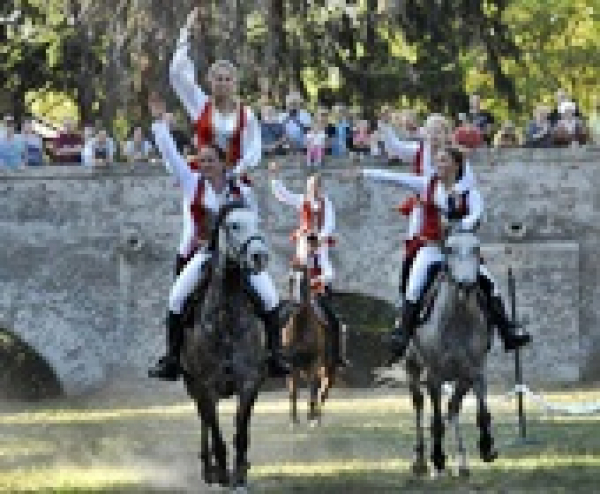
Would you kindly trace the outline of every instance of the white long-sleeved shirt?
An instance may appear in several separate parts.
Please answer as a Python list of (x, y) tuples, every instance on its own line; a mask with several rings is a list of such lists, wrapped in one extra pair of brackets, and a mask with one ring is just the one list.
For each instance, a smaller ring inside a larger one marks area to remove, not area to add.
[[(317, 252), (322, 272), (321, 279), (325, 284), (332, 283), (334, 276), (333, 268), (329, 259), (329, 252), (327, 239), (333, 236), (335, 228), (335, 211), (332, 203), (327, 196), (322, 195), (324, 209), (323, 214), (323, 223), (319, 235), (319, 245)], [(313, 209), (319, 206), (314, 198), (309, 198), (304, 194), (300, 194), (292, 192), (287, 188), (281, 180), (275, 179), (271, 179), (271, 186), (272, 192), (279, 201), (293, 207), (300, 213), (305, 202), (309, 201)], [(306, 238), (303, 236), (299, 236), (296, 242), (296, 257), (302, 262), (308, 262), (308, 247)]]
[[(412, 191), (420, 195), (425, 195), (429, 186), (432, 177), (420, 176), (415, 174), (396, 172), (387, 170), (369, 169), (363, 169), (362, 176), (368, 179), (395, 184)], [(460, 220), (460, 228), (467, 231), (473, 230), (480, 221), (483, 215), (484, 206), (482, 196), (473, 184), (471, 187), (466, 190), (457, 191), (454, 187), (450, 192), (461, 193), (466, 193), (467, 207), (468, 212), (466, 216)], [(443, 214), (449, 214), (449, 200), (450, 194), (442, 182), (438, 181), (433, 197), (434, 202)], [(423, 219), (421, 214), (419, 227), (418, 231), (420, 232)]]
[[(170, 81), (173, 88), (186, 109), (187, 113), (194, 122), (198, 120), (210, 98), (196, 82), (194, 65), (188, 54), (187, 33), (181, 33), (180, 38), (180, 43), (174, 54), (170, 67)], [(260, 125), (250, 108), (244, 107), (246, 119), (246, 124), (242, 132), (241, 145), (241, 157), (231, 173), (236, 176), (258, 165), (262, 156), (261, 133)], [(221, 149), (226, 150), (227, 145), (237, 126), (238, 122), (239, 110), (225, 115), (212, 105), (212, 120), (216, 142)]]
[[(420, 149), (421, 143), (414, 141), (408, 141), (402, 140), (397, 137), (393, 128), (388, 125), (383, 125), (380, 129), (382, 138), (386, 152), (390, 155), (395, 156), (405, 162), (412, 164), (416, 158), (416, 156)], [(407, 239), (412, 239), (419, 235), (420, 229), (423, 219), (423, 211), (421, 206), (416, 205), (410, 213), (407, 234)], [(475, 178), (472, 169), (467, 159), (463, 175), (459, 181), (453, 186), (453, 192), (461, 194), (471, 189), (475, 184)], [(431, 143), (426, 140), (423, 144), (422, 169), (423, 176), (428, 177), (432, 177), (436, 172), (434, 163)]]
[[(165, 166), (175, 177), (183, 192), (184, 213), (183, 218), (183, 233), (178, 253), (185, 257), (189, 256), (197, 245), (199, 232), (198, 227), (194, 222), (191, 213), (191, 206), (197, 194), (197, 188), (202, 178), (202, 172), (191, 170), (187, 162), (177, 149), (176, 144), (171, 134), (167, 123), (163, 121), (156, 121), (152, 126), (152, 131), (154, 135), (156, 145), (165, 162)], [(212, 213), (216, 214), (222, 205), (231, 199), (231, 189), (226, 186), (221, 193), (217, 193), (209, 181), (204, 180), (203, 206)], [(239, 187), (242, 198), (252, 209), (256, 210), (256, 202), (251, 189), (241, 183)]]

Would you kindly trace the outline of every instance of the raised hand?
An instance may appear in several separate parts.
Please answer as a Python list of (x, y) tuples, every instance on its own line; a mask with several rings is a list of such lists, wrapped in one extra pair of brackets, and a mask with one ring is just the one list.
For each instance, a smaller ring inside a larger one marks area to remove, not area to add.
[(179, 37), (178, 44), (186, 44), (188, 41), (190, 31), (195, 24), (199, 13), (199, 8), (195, 7), (190, 13), (187, 18), (185, 25), (181, 28)]

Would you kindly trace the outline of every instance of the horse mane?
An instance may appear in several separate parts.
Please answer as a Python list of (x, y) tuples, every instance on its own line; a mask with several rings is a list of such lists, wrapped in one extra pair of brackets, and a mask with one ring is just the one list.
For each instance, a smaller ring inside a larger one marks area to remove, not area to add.
[(221, 207), (217, 214), (213, 228), (210, 237), (209, 250), (215, 253), (218, 247), (219, 231), (228, 214), (232, 211), (238, 209), (243, 209), (248, 208), (244, 201), (240, 200), (234, 200), (228, 202)]

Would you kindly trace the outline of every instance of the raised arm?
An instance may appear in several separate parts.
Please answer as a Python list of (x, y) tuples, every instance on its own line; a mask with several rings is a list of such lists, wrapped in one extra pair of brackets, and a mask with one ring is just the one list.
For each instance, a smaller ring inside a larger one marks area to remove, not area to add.
[(277, 179), (271, 179), (271, 189), (276, 198), (281, 202), (288, 205), (295, 207), (296, 209), (300, 209), (304, 202), (304, 196), (301, 194), (297, 194), (290, 191), (285, 186), (281, 180)]
[(195, 121), (199, 116), (203, 110), (208, 98), (196, 82), (195, 69), (194, 65), (188, 54), (189, 46), (189, 30), (195, 19), (196, 9), (190, 15), (186, 24), (181, 30), (176, 50), (170, 65), (169, 75), (171, 84), (175, 92), (185, 107), (187, 112), (191, 119)]
[(174, 140), (165, 121), (161, 120), (157, 120), (152, 125), (152, 130), (154, 137), (155, 143), (168, 169), (174, 174), (182, 188), (183, 192), (186, 197), (192, 197), (195, 192), (198, 180), (196, 175), (190, 169), (186, 161), (178, 151)]
[(430, 178), (409, 173), (396, 172), (387, 170), (373, 169), (361, 169), (361, 174), (364, 178), (376, 181), (390, 183), (403, 187), (417, 193), (422, 194), (426, 191), (429, 179)]
[(234, 169), (233, 174), (238, 175), (258, 165), (262, 156), (261, 132), (260, 125), (250, 108), (245, 108), (247, 118), (242, 140), (242, 156), (238, 163)]
[(318, 235), (323, 239), (332, 236), (335, 229), (335, 214), (334, 210), (333, 205), (327, 196), (324, 200), (324, 218), (323, 225), (321, 231)]
[(470, 231), (476, 228), (481, 221), (483, 216), (484, 204), (481, 194), (475, 189), (471, 189), (467, 197), (468, 203), (469, 214), (461, 220), (461, 228), (464, 230)]
[(412, 163), (419, 149), (420, 143), (413, 141), (405, 141), (398, 139), (393, 128), (389, 125), (381, 125), (380, 130), (380, 135), (386, 151), (390, 155), (396, 156), (401, 160), (408, 163)]

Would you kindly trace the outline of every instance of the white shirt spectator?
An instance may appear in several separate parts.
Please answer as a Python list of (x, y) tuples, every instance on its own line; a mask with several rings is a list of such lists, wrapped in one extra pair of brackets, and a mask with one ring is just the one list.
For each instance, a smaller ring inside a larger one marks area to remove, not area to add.
[(300, 107), (303, 103), (301, 95), (297, 92), (291, 92), (286, 98), (286, 106), (288, 110), (281, 114), (279, 122), (283, 124), (288, 138), (294, 147), (304, 147), (306, 143), (306, 134), (312, 125), (312, 118), (309, 112)]
[(97, 136), (89, 140), (86, 144), (82, 152), (83, 162), (84, 166), (93, 166), (101, 162), (108, 163), (114, 161), (115, 147), (114, 140), (107, 135), (106, 131), (99, 131)]

